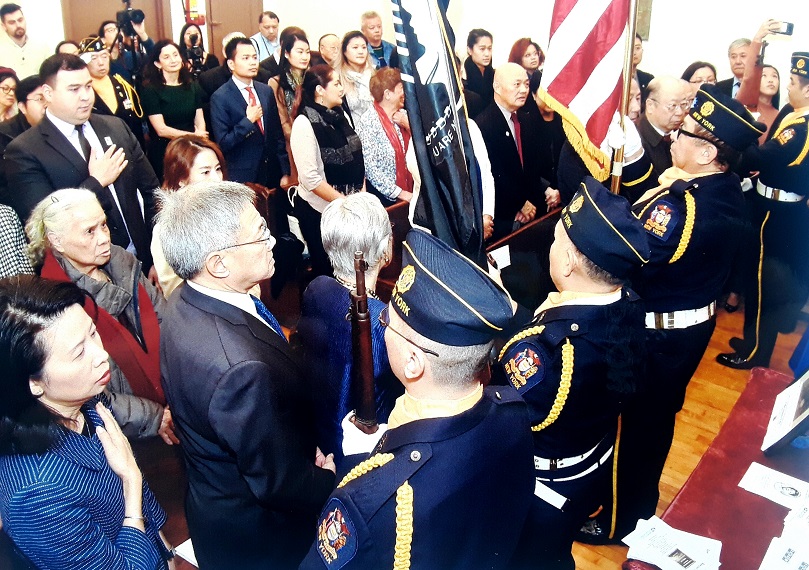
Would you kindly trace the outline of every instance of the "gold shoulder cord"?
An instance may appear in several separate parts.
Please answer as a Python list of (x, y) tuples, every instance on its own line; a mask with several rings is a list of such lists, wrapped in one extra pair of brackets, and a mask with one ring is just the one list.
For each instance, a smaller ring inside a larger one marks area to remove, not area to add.
[(680, 241), (674, 254), (668, 263), (671, 264), (680, 259), (685, 252), (689, 244), (693, 231), (695, 219), (695, 201), (690, 192), (685, 192), (684, 196), (686, 205), (686, 217)]
[(514, 344), (530, 336), (541, 334), (544, 329), (544, 324), (539, 326), (532, 327), (518, 333), (507, 342), (499, 354), (498, 361), (502, 360), (503, 357), (508, 349)]
[(393, 570), (407, 570), (410, 568), (412, 539), (413, 531), (413, 489), (406, 480), (397, 490), (396, 499), (397, 503), (396, 508), (396, 537), (394, 549), (394, 557)]
[(562, 348), (562, 370), (560, 384), (552, 407), (547, 417), (539, 424), (530, 428), (535, 432), (541, 431), (553, 423), (557, 420), (564, 406), (571, 387), (574, 362), (574, 347), (566, 337), (566, 341)]
[(143, 118), (143, 112), (138, 94), (132, 86), (119, 74), (115, 74), (114, 77), (119, 81), (133, 105), (132, 110), (138, 118)]
[(338, 485), (338, 489), (342, 487), (354, 480), (376, 468), (384, 465), (393, 459), (394, 455), (390, 453), (383, 453), (381, 454), (377, 454), (362, 462), (349, 471)]

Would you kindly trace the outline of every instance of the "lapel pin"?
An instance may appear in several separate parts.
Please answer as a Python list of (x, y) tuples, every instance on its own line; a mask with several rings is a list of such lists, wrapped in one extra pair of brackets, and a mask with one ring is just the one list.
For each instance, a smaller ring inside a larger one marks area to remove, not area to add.
[(110, 146), (113, 144), (111, 138), (112, 137), (106, 136), (104, 140), (107, 145)]

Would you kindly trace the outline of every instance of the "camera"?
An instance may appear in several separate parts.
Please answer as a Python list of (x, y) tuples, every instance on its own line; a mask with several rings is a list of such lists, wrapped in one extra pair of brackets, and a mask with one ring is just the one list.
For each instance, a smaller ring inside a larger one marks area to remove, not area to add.
[(139, 24), (143, 23), (145, 19), (145, 15), (143, 11), (139, 9), (131, 9), (131, 0), (122, 0), (127, 9), (117, 12), (116, 16), (117, 24), (123, 35), (129, 37), (133, 37), (137, 35), (133, 27), (133, 24)]
[(192, 46), (186, 49), (186, 55), (192, 74), (195, 79), (199, 77), (203, 70), (203, 55), (204, 53), (202, 48), (199, 34), (194, 33), (187, 36)]

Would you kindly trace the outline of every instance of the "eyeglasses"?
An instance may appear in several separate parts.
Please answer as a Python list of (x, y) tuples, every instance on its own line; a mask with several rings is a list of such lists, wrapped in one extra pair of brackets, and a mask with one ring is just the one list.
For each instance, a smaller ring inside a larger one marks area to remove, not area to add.
[(28, 102), (33, 102), (41, 104), (43, 104), (45, 101), (44, 97), (40, 95), (35, 97), (30, 97), (25, 100)]
[(688, 82), (695, 85), (700, 85), (706, 83), (714, 85), (716, 84), (716, 79), (710, 80), (700, 78), (698, 79), (693, 79)]
[(380, 312), (378, 320), (382, 327), (394, 333), (409, 343), (418, 348), (423, 352), (439, 358), (438, 353), (423, 347), (417, 344), (390, 326), (389, 315), (389, 309), (387, 306)]
[(670, 103), (666, 105), (662, 105), (659, 101), (651, 98), (647, 99), (652, 101), (663, 107), (667, 112), (672, 113), (679, 109), (679, 110), (684, 112), (688, 110), (692, 105), (692, 100), (687, 100), (680, 103)]
[(685, 130), (681, 128), (677, 131), (676, 138), (683, 134), (689, 138), (698, 139), (715, 145), (715, 142), (707, 138)]
[(0, 86), (0, 91), (1, 91), (7, 95), (12, 93), (15, 91), (15, 87), (4, 86)]
[(256, 244), (271, 241), (271, 246), (275, 244), (272, 243), (273, 238), (266, 224), (266, 221), (263, 221), (262, 228), (262, 237), (257, 240), (232, 245), (221, 248), (220, 251), (243, 246)]

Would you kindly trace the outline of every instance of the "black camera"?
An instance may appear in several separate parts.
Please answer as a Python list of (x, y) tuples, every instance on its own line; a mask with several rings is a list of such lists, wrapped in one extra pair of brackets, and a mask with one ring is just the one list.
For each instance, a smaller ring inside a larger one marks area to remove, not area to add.
[(189, 59), (201, 59), (203, 55), (203, 50), (199, 42), (200, 38), (198, 34), (191, 34), (189, 38), (191, 46), (187, 51), (187, 55)]
[(126, 4), (126, 9), (116, 13), (117, 24), (123, 35), (129, 37), (133, 37), (137, 35), (133, 27), (133, 24), (139, 24), (143, 23), (145, 19), (145, 15), (143, 11), (139, 9), (131, 9), (131, 0), (123, 0), (124, 4)]

